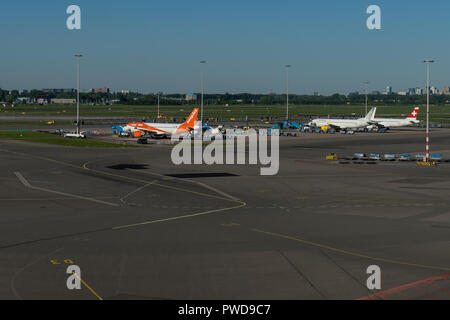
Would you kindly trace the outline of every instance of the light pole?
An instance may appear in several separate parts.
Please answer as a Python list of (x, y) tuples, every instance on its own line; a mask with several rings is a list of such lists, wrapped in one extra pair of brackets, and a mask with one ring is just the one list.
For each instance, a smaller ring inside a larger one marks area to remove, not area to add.
[(160, 119), (160, 93), (158, 90), (158, 97), (157, 95), (158, 99), (158, 119)]
[(286, 122), (290, 121), (289, 120), (289, 68), (292, 66), (290, 65), (285, 65), (286, 69), (286, 104)]
[(364, 82), (365, 88), (365, 112), (366, 116), (368, 112), (368, 89), (367, 87), (369, 83), (370, 82), (366, 81)]
[(430, 109), (429, 111), (430, 99), (430, 64), (435, 62), (435, 61), (431, 59), (427, 59), (422, 62), (426, 63), (427, 67), (427, 107), (426, 128), (426, 153), (425, 162), (429, 162), (430, 160), (430, 142), (429, 123), (429, 115)]
[(76, 54), (75, 56), (77, 59), (77, 132), (76, 132), (78, 136), (80, 133), (80, 58), (84, 55), (80, 54)]
[[(203, 122), (203, 118), (204, 100), (204, 71), (202, 66), (201, 69), (201, 119), (200, 117), (202, 124)], [(200, 64), (206, 64), (206, 62), (207, 61), (204, 60), (200, 61)]]

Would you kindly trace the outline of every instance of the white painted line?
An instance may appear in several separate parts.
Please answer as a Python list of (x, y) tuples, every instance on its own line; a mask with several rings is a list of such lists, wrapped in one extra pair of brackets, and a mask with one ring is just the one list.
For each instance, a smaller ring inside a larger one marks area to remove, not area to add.
[(83, 200), (94, 202), (106, 205), (117, 207), (119, 207), (119, 205), (117, 204), (103, 201), (92, 198), (71, 194), (61, 192), (43, 188), (33, 186), (24, 178), (20, 172), (13, 172), (16, 176), (25, 187), (36, 190), (52, 193), (78, 199)]
[(25, 187), (32, 188), (32, 187), (26, 179), (18, 172), (14, 172), (14, 173), (16, 176)]
[[(189, 182), (197, 184), (203, 187), (219, 194), (225, 197), (234, 201), (240, 201), (240, 199), (236, 197), (230, 195), (214, 187), (208, 185), (204, 183), (198, 181), (187, 179), (182, 179), (174, 177), (170, 177), (174, 180), (186, 181)], [(154, 175), (167, 178), (167, 176), (147, 170), (140, 170), (138, 171), (150, 175)], [(128, 169), (129, 170), (133, 171), (137, 171), (139, 170)]]
[(137, 189), (131, 192), (120, 199), (120, 200), (122, 203), (126, 204), (125, 199), (138, 192), (155, 183), (156, 182), (158, 181), (156, 180), (152, 181), (152, 182), (140, 187)]
[(235, 201), (241, 201), (236, 197), (232, 196), (216, 188), (206, 184), (198, 181), (188, 180), (186, 180), (204, 187), (205, 188), (217, 193), (225, 197)]

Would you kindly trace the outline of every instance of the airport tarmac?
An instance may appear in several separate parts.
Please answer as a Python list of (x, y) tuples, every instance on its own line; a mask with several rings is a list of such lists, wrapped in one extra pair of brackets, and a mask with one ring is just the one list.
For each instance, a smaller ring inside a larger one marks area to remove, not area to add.
[[(170, 159), (171, 147), (167, 145), (152, 145), (146, 148), (72, 148), (1, 140), (0, 149), (0, 299), (362, 299), (450, 299), (450, 164), (433, 167), (419, 167), (412, 163), (386, 163), (375, 165), (342, 165), (324, 160), (331, 151), (343, 156), (355, 153), (424, 153), (424, 131), (414, 130), (397, 130), (384, 134), (336, 135), (314, 134), (280, 138), (280, 173), (276, 176), (259, 176), (259, 165), (239, 166), (173, 165)], [(450, 129), (432, 131), (432, 152), (450, 156)], [(83, 282), (82, 290), (67, 290), (68, 265), (79, 265)], [(381, 269), (381, 290), (374, 291), (367, 288), (367, 267), (377, 264)]]

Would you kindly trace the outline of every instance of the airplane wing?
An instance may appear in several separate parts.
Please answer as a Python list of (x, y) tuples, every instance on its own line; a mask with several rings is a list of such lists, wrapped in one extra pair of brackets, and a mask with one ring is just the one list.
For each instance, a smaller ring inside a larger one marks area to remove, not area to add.
[(330, 127), (336, 130), (340, 130), (342, 128), (340, 126), (332, 124), (327, 124), (326, 126)]
[(375, 126), (379, 128), (386, 128), (385, 126), (380, 123), (376, 121), (368, 121), (368, 124), (371, 125)]

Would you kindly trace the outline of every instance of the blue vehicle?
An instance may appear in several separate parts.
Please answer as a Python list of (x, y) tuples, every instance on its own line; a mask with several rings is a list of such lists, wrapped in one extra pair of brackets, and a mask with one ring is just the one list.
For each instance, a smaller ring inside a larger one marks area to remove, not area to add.
[(113, 131), (113, 135), (115, 135), (123, 137), (129, 137), (131, 133), (124, 131), (123, 126), (112, 126)]
[(399, 156), (399, 161), (411, 161), (411, 155), (409, 154), (403, 154)]
[(442, 161), (442, 154), (433, 154), (430, 156), (430, 160), (433, 161), (438, 161), (436, 162)]
[(353, 156), (354, 159), (362, 159), (366, 158), (366, 154), (362, 153), (355, 153)]
[(415, 157), (416, 160), (419, 161), (423, 161), (425, 159), (425, 155), (419, 154), (418, 153)]

